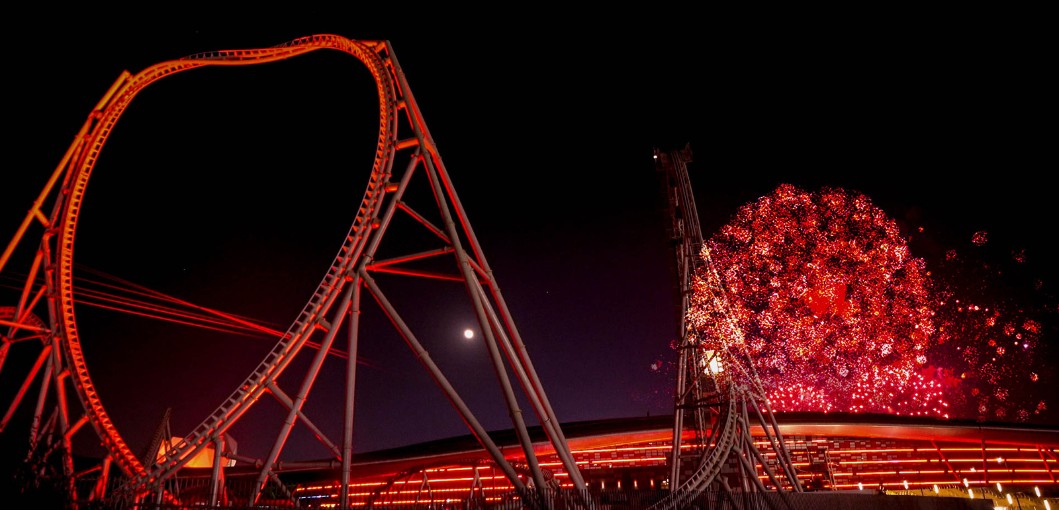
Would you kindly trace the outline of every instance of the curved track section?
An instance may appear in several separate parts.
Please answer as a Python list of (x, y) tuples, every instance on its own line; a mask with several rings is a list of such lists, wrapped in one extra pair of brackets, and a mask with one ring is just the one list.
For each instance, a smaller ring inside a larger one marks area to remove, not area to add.
[(652, 508), (659, 509), (679, 509), (688, 508), (693, 499), (708, 488), (721, 472), (722, 468), (732, 451), (736, 441), (737, 419), (737, 404), (738, 398), (733, 386), (728, 393), (721, 412), (721, 418), (714, 428), (711, 437), (718, 438), (713, 447), (707, 449), (700, 458), (700, 462), (693, 474), (677, 488), (671, 492), (668, 498)]
[[(43, 351), (23, 386), (28, 388), (42, 364), (47, 366), (33, 420), (40, 421), (46, 396), (50, 390), (57, 408), (49, 420), (49, 452), (62, 451), (63, 477), (74, 501), (80, 501), (77, 482), (95, 480), (88, 500), (116, 499), (139, 502), (149, 497), (182, 505), (176, 479), (187, 464), (207, 447), (222, 452), (226, 434), (264, 394), (275, 398), (287, 413), (266, 458), (228, 457), (256, 469), (257, 479), (247, 500), (255, 505), (270, 482), (283, 492), (280, 470), (342, 466), (340, 506), (347, 504), (352, 452), (354, 388), (361, 296), (369, 293), (481, 445), (521, 495), (530, 486), (485, 429), (371, 275), (386, 273), (444, 282), (460, 281), (465, 285), (506, 404), (533, 480), (532, 486), (543, 489), (548, 483), (537, 458), (512, 378), (519, 383), (576, 489), (586, 487), (494, 277), (406, 80), (388, 41), (358, 41), (327, 34), (301, 38), (268, 48), (206, 52), (156, 64), (136, 74), (124, 72), (93, 109), (0, 260), (1, 271), (31, 223), (42, 224), (44, 232), (16, 308), (2, 310), (4, 324), (23, 338), (42, 339)], [(356, 216), (328, 269), (303, 308), (267, 355), (225, 400), (160, 459), (140, 459), (131, 449), (104, 408), (87, 366), (75, 314), (75, 239), (87, 186), (102, 150), (119, 119), (142, 90), (168, 76), (202, 67), (256, 65), (295, 57), (319, 50), (333, 50), (356, 57), (373, 76), (378, 102), (378, 133), (372, 170)], [(348, 323), (349, 332), (342, 436), (340, 442), (329, 439), (305, 413), (304, 404), (339, 332)], [(377, 260), (378, 247), (396, 214), (404, 214), (436, 244), (434, 249)], [(330, 452), (327, 460), (286, 463), (279, 459), (295, 424), (304, 425)], [(107, 453), (100, 465), (75, 473), (70, 437), (90, 427)], [(229, 497), (220, 455), (215, 455), (207, 505)], [(413, 262), (444, 257), (455, 264), (447, 270), (415, 268)], [(302, 377), (296, 392), (286, 392), (278, 379), (284, 374)], [(31, 322), (32, 309), (47, 307), (47, 321)], [(428, 187), (405, 194), (417, 173)], [(111, 465), (121, 470), (120, 485), (107, 482)], [(294, 361), (303, 352), (313, 359), (307, 369)], [(74, 415), (69, 404), (77, 399), (85, 414)], [(413, 202), (421, 196), (431, 197), (420, 211)], [(11, 341), (6, 336), (0, 350), (0, 365)], [(409, 156), (405, 166), (395, 166), (398, 153)], [(53, 195), (55, 204), (46, 212), (44, 202)]]
[[(730, 311), (727, 291), (714, 265), (708, 249), (704, 246), (701, 252), (702, 265), (696, 270), (694, 282), (694, 300), (703, 305), (704, 314), (689, 321), (687, 341), (698, 351), (705, 345), (717, 345), (722, 351), (714, 354), (724, 369), (715, 371), (711, 366), (705, 352), (692, 357), (698, 370), (693, 370), (697, 391), (708, 390), (711, 395), (701, 394), (697, 397), (703, 402), (717, 398), (718, 413), (710, 434), (703, 438), (702, 452), (695, 470), (673, 490), (666, 499), (653, 506), (651, 510), (675, 510), (688, 508), (694, 498), (714, 485), (720, 486), (724, 492), (732, 492), (729, 481), (721, 476), (728, 468), (729, 461), (735, 461), (742, 490), (761, 491), (766, 490), (758, 477), (758, 465), (776, 486), (776, 491), (783, 495), (784, 488), (754, 444), (748, 417), (749, 409), (754, 409), (777, 457), (776, 462), (784, 469), (783, 474), (792, 490), (800, 492), (801, 488), (774, 420), (765, 419), (773, 417), (752, 360), (747, 352), (743, 332)], [(787, 504), (786, 498), (778, 500)]]
[[(58, 292), (58, 324), (74, 387), (85, 408), (88, 419), (115, 463), (134, 483), (138, 490), (150, 487), (176, 472), (193, 456), (232, 425), (286, 368), (292, 359), (305, 345), (314, 330), (330, 328), (324, 317), (348, 283), (352, 263), (362, 251), (385, 193), (396, 145), (397, 96), (394, 70), (386, 65), (376, 50), (379, 43), (355, 41), (332, 35), (319, 35), (299, 39), (271, 48), (209, 52), (157, 64), (135, 75), (124, 74), (93, 113), (94, 121), (90, 131), (78, 140), (64, 195), (55, 254), (56, 266), (49, 276)], [(369, 183), (356, 219), (338, 254), (311, 299), (272, 350), (237, 389), (159, 463), (146, 467), (126, 443), (103, 407), (86, 365), (74, 311), (73, 281), (74, 241), (85, 190), (100, 153), (113, 128), (136, 95), (150, 85), (173, 74), (207, 66), (249, 65), (278, 61), (322, 49), (338, 50), (354, 56), (368, 67), (375, 79), (379, 102), (379, 133), (375, 159)]]

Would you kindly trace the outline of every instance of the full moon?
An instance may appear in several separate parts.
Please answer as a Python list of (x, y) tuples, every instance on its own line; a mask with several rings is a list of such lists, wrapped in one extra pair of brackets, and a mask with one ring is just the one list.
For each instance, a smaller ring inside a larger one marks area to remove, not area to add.
[(465, 338), (470, 339), (474, 337), (474, 332), (473, 330), (468, 328), (464, 330), (463, 334)]

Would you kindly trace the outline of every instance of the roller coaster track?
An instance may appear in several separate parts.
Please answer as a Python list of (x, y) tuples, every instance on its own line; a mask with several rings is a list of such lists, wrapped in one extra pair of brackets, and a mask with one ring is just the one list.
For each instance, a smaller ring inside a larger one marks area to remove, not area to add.
[[(389, 41), (361, 41), (325, 34), (301, 38), (267, 48), (211, 51), (153, 65), (134, 75), (124, 71), (94, 108), (0, 259), (0, 274), (34, 222), (45, 228), (17, 306), (2, 309), (0, 326), (8, 327), (0, 353), (0, 366), (16, 332), (31, 332), (41, 338), (55, 397), (65, 474), (73, 501), (85, 500), (76, 490), (69, 439), (89, 423), (108, 454), (103, 463), (101, 483), (91, 497), (142, 501), (149, 497), (177, 503), (181, 497), (164, 488), (196, 454), (211, 445), (219, 445), (225, 433), (266, 393), (286, 407), (287, 416), (267, 457), (257, 461), (260, 468), (251, 503), (259, 500), (263, 487), (277, 480), (279, 457), (295, 424), (305, 424), (342, 466), (341, 506), (348, 505), (354, 388), (347, 382), (343, 437), (335, 442), (322, 433), (304, 411), (304, 403), (342, 325), (355, 332), (362, 291), (367, 291), (384, 308), (394, 327), (497, 465), (518, 490), (526, 490), (525, 483), (445, 377), (371, 276), (378, 272), (465, 282), (535, 486), (546, 487), (509, 379), (513, 371), (576, 488), (584, 490), (583, 481), (488, 264)], [(284, 60), (320, 50), (336, 50), (356, 58), (367, 67), (375, 81), (379, 107), (378, 138), (372, 171), (357, 215), (334, 259), (307, 303), (265, 358), (221, 404), (158, 461), (137, 458), (108, 415), (89, 374), (74, 313), (74, 239), (87, 184), (110, 133), (138, 93), (163, 78), (204, 67), (254, 65)], [(389, 260), (375, 260), (377, 246), (397, 213), (407, 213), (442, 242), (440, 249)], [(416, 174), (427, 176), (442, 224), (436, 225), (401, 200)], [(301, 352), (314, 353), (296, 394), (281, 389), (279, 378)], [(450, 255), (456, 261), (454, 274), (434, 274), (402, 267), (405, 262)], [(101, 494), (110, 464), (118, 468), (126, 481), (110, 495)], [(223, 478), (219, 455), (215, 455), (210, 504), (217, 504)], [(347, 379), (355, 373), (357, 333), (350, 333)], [(68, 382), (82, 405), (84, 415), (75, 418), (66, 398)], [(36, 307), (47, 308), (46, 321), (29, 320)], [(408, 156), (403, 167), (397, 163), (399, 154)]]
[[(730, 310), (727, 292), (703, 239), (687, 167), (692, 160), (690, 146), (678, 151), (655, 152), (656, 169), (663, 174), (672, 224), (670, 234), (675, 244), (681, 301), (681, 337), (675, 396), (675, 406), (669, 496), (652, 506), (652, 510), (675, 510), (687, 508), (698, 495), (711, 489), (731, 494), (736, 491), (767, 491), (758, 475), (761, 470), (781, 497), (767, 500), (775, 506), (781, 502), (790, 507), (784, 491), (802, 491), (794, 466), (756, 373), (753, 361), (745, 350), (742, 330)], [(751, 434), (750, 417), (751, 408), (768, 440), (776, 461), (770, 462), (758, 449)], [(685, 478), (682, 468), (682, 437), (685, 429), (691, 429), (695, 443), (689, 446), (696, 457), (693, 469)], [(688, 314), (696, 303), (708, 314), (709, 330), (699, 330)], [(774, 471), (772, 464), (781, 469), (780, 478)], [(728, 479), (739, 482), (733, 488)]]

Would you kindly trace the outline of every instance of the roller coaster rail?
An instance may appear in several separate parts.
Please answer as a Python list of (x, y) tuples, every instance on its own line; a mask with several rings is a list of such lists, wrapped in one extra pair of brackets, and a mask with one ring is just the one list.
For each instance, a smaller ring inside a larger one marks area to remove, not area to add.
[[(280, 487), (281, 456), (294, 426), (305, 426), (325, 446), (341, 469), (340, 508), (349, 505), (355, 379), (361, 297), (365, 291), (384, 309), (400, 336), (520, 495), (550, 486), (539, 465), (511, 379), (516, 378), (576, 490), (585, 491), (585, 484), (490, 267), (389, 41), (354, 40), (326, 33), (300, 38), (268, 48), (210, 51), (156, 64), (136, 74), (123, 72), (94, 107), (0, 257), (0, 275), (22, 242), (39, 241), (16, 303), (0, 308), (0, 371), (11, 348), (34, 345), (41, 350), (5, 417), (5, 424), (35, 381), (39, 383), (27, 462), (62, 464), (60, 476), (75, 509), (78, 502), (132, 501), (137, 503), (180, 504), (181, 498), (170, 483), (191, 459), (208, 447), (223, 453), (226, 432), (264, 396), (270, 395), (284, 407), (286, 415), (267, 457), (253, 460), (260, 469), (247, 500), (251, 505), (259, 502), (266, 487)], [(74, 242), (86, 186), (112, 130), (138, 93), (165, 77), (205, 67), (257, 65), (289, 59), (320, 50), (336, 50), (356, 58), (370, 70), (378, 96), (379, 130), (373, 166), (355, 221), (313, 295), (255, 370), (194, 429), (158, 459), (137, 457), (109, 416), (90, 377), (74, 314)], [(430, 356), (373, 276), (384, 273), (465, 284), (527, 465), (517, 468), (503, 454)], [(338, 331), (346, 330), (346, 382), (342, 438), (329, 439), (314, 423), (304, 405), (324, 361), (339, 350)], [(398, 214), (406, 214), (438, 241), (439, 249), (377, 261), (377, 248)], [(107, 453), (98, 466), (76, 472), (70, 445), (76, 434), (95, 433)], [(412, 185), (425, 183), (436, 203), (433, 219), (403, 200)], [(210, 506), (227, 500), (221, 454), (214, 455), (209, 494)], [(279, 379), (300, 355), (312, 358), (295, 389), (283, 389)], [(444, 257), (454, 263), (447, 273), (431, 273), (411, 267), (411, 262)], [(107, 491), (114, 468), (123, 481), (117, 490)]]
[[(697, 497), (706, 492), (728, 494), (734, 502), (736, 493), (777, 493), (779, 497), (761, 499), (773, 507), (792, 507), (786, 492), (803, 492), (794, 465), (757, 374), (753, 361), (745, 350), (742, 331), (731, 311), (726, 290), (703, 239), (688, 169), (692, 159), (690, 145), (682, 149), (666, 152), (655, 150), (656, 170), (662, 175), (671, 221), (670, 235), (675, 246), (681, 306), (681, 336), (678, 348), (678, 370), (674, 395), (674, 421), (670, 473), (670, 492), (667, 497), (651, 506), (651, 510), (673, 510), (685, 508)], [(756, 446), (751, 430), (751, 415), (761, 427), (776, 457), (770, 462)], [(693, 306), (704, 302), (713, 326), (709, 331), (698, 331), (688, 315)], [(688, 454), (682, 452), (682, 437), (685, 430), (690, 430), (694, 439)], [(770, 482), (771, 490), (760, 480), (759, 469)], [(685, 462), (694, 463), (686, 470)]]

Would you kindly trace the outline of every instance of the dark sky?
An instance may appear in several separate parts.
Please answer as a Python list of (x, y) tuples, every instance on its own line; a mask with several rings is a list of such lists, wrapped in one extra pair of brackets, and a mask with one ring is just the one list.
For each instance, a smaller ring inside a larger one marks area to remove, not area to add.
[[(693, 149), (691, 176), (705, 238), (713, 234), (743, 205), (787, 182), (809, 190), (827, 185), (863, 192), (907, 229), (925, 226), (928, 239), (915, 247), (931, 263), (978, 231), (988, 231), (999, 252), (1025, 248), (1029, 267), (1055, 296), (1053, 151), (1046, 127), (1055, 117), (1053, 89), (1035, 32), (906, 21), (790, 24), (779, 14), (693, 16), (679, 10), (626, 13), (615, 18), (544, 16), (444, 23), (431, 16), (315, 11), (250, 20), (216, 13), (98, 23), (94, 19), (9, 21), (16, 45), (9, 46), (4, 170), (0, 182), (0, 236), (6, 242), (99, 98), (124, 69), (135, 73), (152, 64), (210, 50), (266, 47), (318, 32), (391, 42), (561, 422), (672, 413), (671, 372), (651, 367), (674, 362), (678, 319), (668, 220), (651, 150)], [(263, 66), (197, 70), (165, 79), (140, 95), (116, 127), (91, 180), (77, 242), (78, 263), (183, 299), (286, 328), (330, 263), (363, 195), (375, 143), (375, 94), (364, 66), (344, 53), (320, 53)], [(192, 429), (234, 389), (272, 346), (266, 339), (231, 337), (104, 312), (83, 311), (86, 356), (105, 405), (133, 448), (146, 441), (165, 408), (172, 407), (174, 434)], [(397, 338), (363, 343), (355, 443), (361, 451), (465, 434), (464, 426)], [(491, 399), (496, 383), (478, 345), (461, 338), (471, 316), (445, 312), (446, 294), (428, 302), (411, 289), (404, 298), (421, 313), (424, 342), (490, 430), (510, 427), (504, 407)], [(311, 397), (327, 427), (337, 423), (335, 373), (325, 373)], [(232, 432), (250, 450), (275, 437), (243, 424)]]

